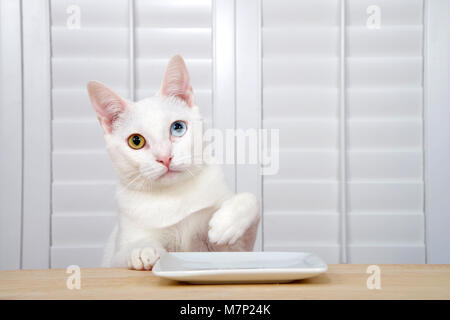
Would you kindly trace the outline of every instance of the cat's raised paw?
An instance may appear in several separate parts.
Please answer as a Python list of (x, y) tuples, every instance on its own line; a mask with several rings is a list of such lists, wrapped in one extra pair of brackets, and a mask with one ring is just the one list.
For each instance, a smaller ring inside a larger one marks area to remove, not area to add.
[(130, 269), (139, 270), (151, 270), (154, 265), (159, 258), (160, 257), (159, 253), (156, 249), (149, 247), (145, 247), (143, 248), (136, 248), (132, 250), (127, 262)]
[(208, 237), (210, 242), (217, 245), (232, 245), (236, 243), (252, 225), (256, 225), (259, 221), (259, 212), (257, 200), (254, 195), (247, 193), (242, 193), (237, 195), (236, 195), (223, 203), (221, 208), (215, 212), (209, 223), (209, 228)]
[(239, 226), (231, 226), (227, 229), (221, 228), (211, 228), (208, 233), (208, 237), (210, 242), (217, 245), (231, 245), (235, 243), (244, 233), (245, 229)]

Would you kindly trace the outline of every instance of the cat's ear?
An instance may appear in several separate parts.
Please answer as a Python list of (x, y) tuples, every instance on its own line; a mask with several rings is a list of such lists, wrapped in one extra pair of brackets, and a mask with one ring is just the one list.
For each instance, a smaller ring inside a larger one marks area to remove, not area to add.
[(113, 128), (113, 124), (117, 119), (120, 114), (128, 107), (126, 101), (103, 84), (99, 82), (95, 81), (88, 81), (87, 88), (89, 95), (90, 100), (93, 108), (96, 112), (98, 116), (99, 121), (101, 125), (104, 129), (106, 133), (111, 133)]
[(194, 100), (192, 87), (191, 87), (189, 74), (184, 61), (180, 55), (175, 55), (169, 61), (165, 72), (161, 87), (161, 94), (164, 96), (175, 96), (180, 98), (183, 100), (191, 107), (194, 105)]

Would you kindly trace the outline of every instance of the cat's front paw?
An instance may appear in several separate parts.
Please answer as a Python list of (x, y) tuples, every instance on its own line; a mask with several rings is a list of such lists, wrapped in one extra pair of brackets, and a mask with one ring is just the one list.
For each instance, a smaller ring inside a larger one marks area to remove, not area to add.
[(156, 262), (160, 257), (158, 250), (150, 247), (146, 247), (142, 248), (136, 248), (132, 250), (130, 255), (127, 260), (129, 269), (140, 270), (151, 270)]
[(223, 203), (222, 207), (215, 213), (209, 223), (209, 228), (208, 237), (210, 242), (217, 245), (232, 245), (245, 234), (246, 231), (254, 224), (259, 222), (259, 208), (256, 198), (251, 194), (247, 193), (243, 193), (237, 195)]
[(246, 229), (236, 225), (232, 225), (227, 227), (217, 226), (212, 226), (209, 231), (208, 234), (209, 241), (213, 244), (221, 246), (222, 245), (233, 245), (244, 233)]

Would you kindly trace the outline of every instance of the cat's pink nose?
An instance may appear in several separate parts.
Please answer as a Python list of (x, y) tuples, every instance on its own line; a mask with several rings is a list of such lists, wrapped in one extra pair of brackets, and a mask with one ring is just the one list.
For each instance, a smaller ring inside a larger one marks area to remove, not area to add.
[(159, 157), (156, 161), (162, 164), (168, 168), (169, 170), (170, 163), (172, 159), (172, 157), (165, 156), (163, 157)]

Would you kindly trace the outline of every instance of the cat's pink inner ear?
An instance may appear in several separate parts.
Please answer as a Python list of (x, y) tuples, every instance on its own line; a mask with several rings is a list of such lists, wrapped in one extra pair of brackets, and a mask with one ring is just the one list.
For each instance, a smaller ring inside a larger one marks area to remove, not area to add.
[(161, 94), (165, 96), (175, 96), (180, 98), (184, 100), (191, 108), (194, 104), (193, 91), (190, 83), (190, 79), (189, 74), (184, 61), (180, 55), (176, 55), (171, 58), (167, 66), (162, 83), (161, 88)]
[(102, 126), (107, 133), (111, 133), (113, 128), (114, 123), (122, 112), (126, 109), (127, 104), (120, 96), (115, 93), (110, 89), (101, 83), (96, 81), (89, 81), (87, 87), (91, 103), (98, 116), (99, 121)]

